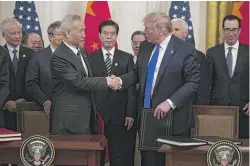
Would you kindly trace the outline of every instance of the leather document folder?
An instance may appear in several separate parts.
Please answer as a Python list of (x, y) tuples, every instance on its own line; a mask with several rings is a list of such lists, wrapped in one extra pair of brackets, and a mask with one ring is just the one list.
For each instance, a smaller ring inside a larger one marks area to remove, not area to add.
[(152, 109), (143, 109), (143, 111), (141, 113), (140, 125), (139, 132), (140, 136), (139, 147), (140, 150), (155, 150), (159, 149), (162, 144), (156, 141), (157, 139), (158, 138), (164, 136), (171, 136), (172, 134), (172, 127), (173, 111), (171, 110), (164, 118), (159, 120), (155, 117), (154, 116), (154, 112), (155, 108), (150, 108)]

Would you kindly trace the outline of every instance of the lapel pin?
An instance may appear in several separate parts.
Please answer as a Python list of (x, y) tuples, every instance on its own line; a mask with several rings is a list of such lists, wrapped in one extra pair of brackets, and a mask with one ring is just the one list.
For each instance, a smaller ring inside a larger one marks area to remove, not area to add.
[(27, 57), (25, 56), (27, 55), (23, 55), (23, 58)]
[(173, 50), (171, 50), (172, 55), (173, 54)]
[(115, 66), (118, 66), (118, 63), (115, 63)]

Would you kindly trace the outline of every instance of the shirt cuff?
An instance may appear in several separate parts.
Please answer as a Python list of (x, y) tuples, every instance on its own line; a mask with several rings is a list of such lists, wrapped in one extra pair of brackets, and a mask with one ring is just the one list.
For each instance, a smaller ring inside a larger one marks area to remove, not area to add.
[(176, 106), (170, 99), (167, 99), (167, 101), (170, 105), (173, 110), (174, 108), (175, 110)]
[(48, 100), (44, 102), (43, 105), (44, 106), (50, 101)]
[(122, 81), (120, 77), (117, 78), (120, 80), (121, 88), (122, 86)]

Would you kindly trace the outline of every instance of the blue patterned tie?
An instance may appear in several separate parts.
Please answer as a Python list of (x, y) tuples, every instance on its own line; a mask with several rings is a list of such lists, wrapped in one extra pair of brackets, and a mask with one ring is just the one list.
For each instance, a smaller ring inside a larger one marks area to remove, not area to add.
[(227, 63), (230, 79), (232, 77), (233, 73), (233, 62), (232, 51), (233, 47), (228, 47), (228, 52), (226, 60), (227, 58)]
[(13, 55), (13, 59), (12, 62), (15, 74), (17, 74), (18, 65), (18, 61), (17, 52), (19, 52), (15, 49), (12, 51), (14, 56)]
[(156, 48), (154, 52), (150, 62), (149, 62), (147, 71), (146, 84), (144, 98), (144, 108), (150, 108), (151, 106), (151, 95), (152, 87), (154, 76), (154, 74), (158, 58), (159, 54), (160, 45), (156, 45)]

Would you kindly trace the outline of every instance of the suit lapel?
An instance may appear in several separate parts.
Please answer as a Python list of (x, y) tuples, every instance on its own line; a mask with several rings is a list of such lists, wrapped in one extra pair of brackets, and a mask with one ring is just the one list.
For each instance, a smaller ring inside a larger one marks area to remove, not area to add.
[(113, 54), (113, 59), (111, 69), (111, 75), (116, 75), (116, 70), (119, 64), (119, 50), (115, 49), (114, 56)]
[(21, 69), (22, 71), (26, 66), (25, 67), (25, 62), (27, 58), (27, 54), (26, 56), (23, 50), (23, 48), (24, 47), (20, 46), (19, 53), (19, 59), (18, 64), (17, 77), (19, 77), (19, 73)]
[(105, 61), (102, 50), (100, 48), (97, 53), (97, 62), (95, 63), (97, 63), (99, 67), (98, 66), (99, 71), (97, 72), (101, 73), (102, 76), (108, 76), (107, 73), (106, 66), (105, 65)]
[[(10, 53), (9, 54), (9, 63), (10, 65), (9, 66), (10, 74), (11, 72), (14, 77), (15, 78), (16, 78), (16, 74), (15, 74), (13, 65), (12, 64)], [(9, 51), (6, 43), (4, 46), (8, 51), (9, 53)]]
[(230, 77), (227, 64), (226, 60), (225, 51), (224, 42), (219, 48), (219, 55), (218, 53), (219, 62), (222, 62), (222, 65), (225, 71), (225, 72), (229, 79), (230, 79)]
[(157, 78), (155, 83), (155, 87), (157, 86), (160, 80), (163, 75), (164, 71), (166, 70), (169, 63), (173, 57), (176, 51), (176, 46), (175, 46), (174, 42), (175, 38), (174, 40), (173, 35), (170, 40), (166, 50), (163, 57), (162, 61), (160, 65), (160, 68), (158, 72)]
[(154, 45), (150, 43), (148, 43), (148, 45), (145, 50), (145, 52), (144, 50), (145, 54), (143, 52), (142, 54), (144, 55), (140, 55), (144, 57), (142, 57), (142, 61), (141, 76), (141, 86), (144, 91), (145, 82), (146, 82), (147, 69), (150, 58), (154, 47)]
[(88, 56), (85, 50), (84, 49), (80, 49), (80, 51), (84, 60), (88, 70), (89, 77), (92, 77), (92, 71), (90, 67), (89, 60)]
[(72, 64), (74, 64), (78, 71), (81, 71), (86, 77), (87, 75), (87, 74), (85, 70), (81, 61), (74, 52), (63, 43), (62, 43), (65, 49), (66, 53), (67, 56), (66, 56), (68, 60), (72, 62)]
[(236, 65), (233, 73), (232, 80), (234, 76), (239, 75), (237, 73), (241, 72), (240, 71), (240, 67), (242, 54), (244, 54), (243, 50), (245, 49), (241, 48), (242, 46), (243, 45), (239, 44), (237, 56)]

